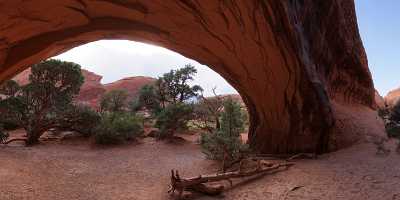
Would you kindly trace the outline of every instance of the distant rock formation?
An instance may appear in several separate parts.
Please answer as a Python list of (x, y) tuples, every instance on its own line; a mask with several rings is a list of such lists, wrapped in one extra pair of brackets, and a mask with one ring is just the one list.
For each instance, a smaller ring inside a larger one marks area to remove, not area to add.
[[(130, 77), (126, 78), (110, 83), (106, 84), (102, 84), (101, 81), (103, 77), (99, 75), (84, 69), (82, 69), (82, 73), (84, 77), (85, 81), (81, 88), (79, 95), (75, 99), (75, 101), (82, 104), (87, 105), (93, 108), (98, 108), (100, 100), (104, 93), (112, 90), (119, 89), (126, 90), (128, 93), (130, 99), (134, 98), (137, 94), (140, 88), (145, 85), (153, 83), (157, 79), (143, 76)], [(13, 78), (16, 81), (21, 85), (29, 83), (29, 76), (31, 72), (30, 67)]]
[(384, 98), (384, 100), (387, 106), (390, 108), (394, 106), (400, 98), (400, 88), (396, 88), (398, 89), (391, 90)]
[(131, 99), (135, 97), (142, 86), (153, 83), (157, 80), (155, 78), (142, 76), (134, 76), (136, 77), (132, 77), (124, 78), (120, 80), (110, 83), (104, 85), (104, 87), (107, 92), (113, 90), (118, 89), (125, 90), (127, 91), (129, 96), (128, 98)]
[(102, 83), (101, 85), (102, 76), (98, 75), (94, 73), (83, 69), (82, 73), (85, 79), (84, 83), (81, 87), (80, 93), (79, 94), (76, 98), (75, 100), (80, 103), (87, 105), (88, 105), (93, 108), (97, 108), (99, 104), (100, 100), (102, 96), (106, 91), (103, 85)]
[(381, 109), (386, 107), (385, 99), (381, 96), (377, 90), (375, 90), (375, 101), (378, 109)]

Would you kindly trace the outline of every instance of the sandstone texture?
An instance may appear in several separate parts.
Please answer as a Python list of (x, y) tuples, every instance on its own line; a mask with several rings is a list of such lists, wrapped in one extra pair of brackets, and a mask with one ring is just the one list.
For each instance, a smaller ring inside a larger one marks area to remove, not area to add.
[(377, 90), (375, 90), (375, 99), (376, 105), (378, 109), (382, 109), (386, 107), (386, 103), (385, 99), (381, 96)]
[[(224, 77), (241, 95), (249, 110), (251, 123), (249, 132), (249, 142), (252, 147), (264, 153), (325, 152), (332, 150), (331, 140), (346, 133), (361, 130), (369, 130), (369, 124), (351, 124), (351, 120), (346, 120), (338, 127), (337, 118), (348, 114), (346, 109), (336, 109), (336, 107), (364, 107), (359, 111), (366, 112), (375, 107), (374, 90), (365, 52), (358, 31), (353, 0), (325, 0), (321, 1), (307, 0), (245, 0), (241, 1), (183, 0), (99, 0), (95, 1), (85, 0), (20, 0), (8, 1), (2, 0), (0, 6), (0, 82), (12, 77), (33, 64), (83, 44), (102, 39), (124, 39), (145, 42), (165, 47), (208, 66)], [(358, 138), (348, 143), (359, 141), (364, 135), (360, 133)], [(337, 135), (338, 130), (343, 130)]]
[(389, 92), (384, 98), (384, 100), (386, 104), (389, 108), (391, 108), (399, 101), (400, 97), (400, 88), (395, 89), (390, 91)]
[(98, 108), (100, 100), (102, 96), (105, 92), (106, 91), (103, 85), (102, 83), (101, 85), (102, 76), (96, 74), (92, 72), (86, 70), (82, 70), (82, 73), (84, 77), (84, 83), (81, 87), (81, 89), (79, 94), (76, 98), (75, 100), (79, 102), (90, 106), (93, 108)]
[[(129, 99), (133, 99), (137, 95), (140, 88), (145, 85), (154, 83), (156, 79), (149, 77), (140, 76), (132, 77), (125, 78), (108, 84), (102, 84), (101, 81), (103, 77), (99, 75), (84, 69), (82, 69), (82, 73), (84, 77), (84, 82), (81, 87), (79, 95), (75, 99), (75, 101), (81, 104), (87, 105), (95, 109), (98, 109), (101, 98), (105, 93), (114, 90), (126, 90), (129, 96)], [(30, 67), (12, 78), (17, 82), (22, 85), (29, 83), (29, 76), (31, 72)]]
[(118, 89), (119, 90), (123, 90), (127, 91), (128, 95), (128, 99), (131, 99), (135, 97), (138, 93), (141, 87), (145, 86), (143, 85), (151, 84), (155, 83), (156, 79), (154, 78), (142, 76), (134, 76), (136, 77), (132, 77), (124, 78), (120, 80), (107, 84), (104, 85), (104, 87), (107, 92)]

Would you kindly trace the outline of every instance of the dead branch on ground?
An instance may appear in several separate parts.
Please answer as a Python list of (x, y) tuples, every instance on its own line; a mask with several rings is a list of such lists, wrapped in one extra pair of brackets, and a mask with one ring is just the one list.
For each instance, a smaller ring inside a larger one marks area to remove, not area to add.
[(209, 175), (200, 175), (196, 177), (188, 178), (181, 178), (178, 171), (171, 170), (171, 181), (170, 190), (167, 192), (174, 194), (177, 190), (179, 199), (182, 197), (183, 191), (193, 191), (198, 192), (209, 195), (217, 195), (223, 192), (224, 186), (222, 185), (210, 186), (205, 183), (225, 181), (229, 181), (232, 185), (231, 179), (248, 177), (256, 175), (260, 175), (265, 173), (273, 172), (280, 169), (287, 169), (295, 163), (286, 162), (273, 164), (271, 163), (266, 164), (266, 166), (262, 166), (260, 161), (254, 169), (248, 170), (242, 169), (242, 161), (238, 170), (229, 172), (213, 174)]
[(18, 141), (22, 141), (26, 143), (27, 142), (27, 138), (14, 138), (9, 140), (8, 140), (2, 143), (3, 144), (8, 144), (12, 142)]

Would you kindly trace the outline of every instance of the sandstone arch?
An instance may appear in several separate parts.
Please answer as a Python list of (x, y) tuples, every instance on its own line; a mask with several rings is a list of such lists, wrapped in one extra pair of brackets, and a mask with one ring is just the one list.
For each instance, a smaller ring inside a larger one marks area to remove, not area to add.
[(156, 0), (40, 0), (0, 0), (0, 81), (4, 81), (34, 63), (85, 43), (102, 39), (127, 39), (155, 44), (173, 50), (207, 65), (220, 74), (239, 91), (249, 109), (251, 115), (250, 142), (253, 147), (264, 153), (283, 153), (311, 151), (320, 153), (328, 151), (331, 136), (337, 132), (335, 126), (336, 114), (332, 112), (332, 100), (369, 107), (373, 106), (374, 90), (363, 47), (358, 33), (353, 0), (326, 0), (322, 1), (302, 0), (295, 1), (289, 0)]

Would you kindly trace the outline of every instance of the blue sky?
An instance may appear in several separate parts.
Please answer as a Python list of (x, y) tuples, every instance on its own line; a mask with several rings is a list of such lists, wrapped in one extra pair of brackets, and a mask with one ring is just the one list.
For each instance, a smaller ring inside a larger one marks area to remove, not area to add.
[(385, 95), (390, 90), (400, 87), (400, 7), (400, 0), (355, 0), (356, 4), (356, 10), (358, 21), (359, 29), (368, 58), (369, 66), (374, 80), (375, 88), (379, 91), (381, 95)]

